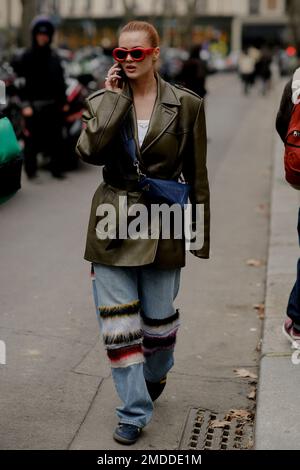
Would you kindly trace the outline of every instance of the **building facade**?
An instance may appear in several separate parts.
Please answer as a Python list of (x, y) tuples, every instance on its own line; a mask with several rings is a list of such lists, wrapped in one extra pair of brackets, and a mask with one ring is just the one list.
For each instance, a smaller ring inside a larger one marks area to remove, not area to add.
[[(176, 43), (177, 34), (180, 29), (184, 19), (188, 16), (188, 6), (194, 2), (187, 0), (45, 0), (35, 0), (37, 13), (46, 13), (63, 22), (63, 30), (67, 30), (67, 37), (83, 37), (87, 43), (91, 40), (99, 44), (103, 38), (113, 41), (118, 27), (124, 18), (136, 17), (150, 19), (156, 23), (166, 42)], [(193, 41), (198, 42), (213, 36), (223, 35), (230, 49), (236, 51), (240, 50), (244, 42), (260, 36), (274, 42), (283, 35), (287, 25), (286, 8), (286, 0), (197, 0), (195, 11), (189, 12), (194, 21)], [(0, 29), (20, 26), (22, 13), (20, 0), (0, 0)]]

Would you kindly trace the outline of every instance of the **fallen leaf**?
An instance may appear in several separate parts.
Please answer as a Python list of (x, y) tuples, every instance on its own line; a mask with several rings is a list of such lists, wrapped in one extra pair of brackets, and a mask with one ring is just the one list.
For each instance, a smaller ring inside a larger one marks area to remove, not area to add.
[(246, 264), (249, 266), (255, 267), (259, 267), (263, 265), (264, 264), (262, 260), (256, 259), (249, 259)]
[(235, 418), (237, 419), (241, 419), (246, 420), (248, 421), (253, 419), (253, 413), (250, 412), (246, 410), (237, 410), (233, 409), (229, 411), (228, 415), (225, 416), (226, 421), (227, 420), (231, 420)]
[(241, 368), (242, 369), (234, 369), (234, 371), (238, 377), (247, 378), (257, 379), (259, 377), (254, 373), (249, 371), (249, 370)]
[(254, 441), (250, 439), (247, 444), (246, 447), (246, 449), (252, 449), (254, 446)]
[(256, 390), (257, 389), (253, 388), (250, 393), (249, 393), (247, 397), (249, 398), (247, 399), (255, 400), (256, 396)]
[(224, 421), (214, 420), (213, 422), (212, 420), (210, 426), (213, 428), (223, 428), (229, 425), (230, 425), (230, 421)]
[(257, 310), (259, 319), (264, 319), (265, 315), (265, 304), (256, 304), (252, 307), (256, 310)]

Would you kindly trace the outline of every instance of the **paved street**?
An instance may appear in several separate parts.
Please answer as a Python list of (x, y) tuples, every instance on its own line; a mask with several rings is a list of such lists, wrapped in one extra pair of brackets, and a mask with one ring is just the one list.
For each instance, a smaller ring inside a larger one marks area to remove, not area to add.
[[(23, 188), (16, 197), (0, 207), (0, 340), (5, 341), (7, 349), (7, 365), (0, 365), (1, 449), (118, 449), (123, 448), (112, 440), (112, 432), (117, 422), (114, 412), (118, 399), (114, 390), (105, 354), (100, 341), (91, 292), (88, 263), (82, 260), (91, 199), (101, 175), (99, 168), (83, 164), (79, 171), (70, 173), (65, 181), (55, 181), (46, 173), (41, 171), (40, 182), (30, 183), (23, 177)], [(234, 409), (253, 409), (256, 403), (247, 397), (252, 388), (248, 378), (238, 378), (233, 370), (241, 368), (257, 373), (262, 322), (253, 306), (264, 302), (269, 233), (269, 211), (275, 116), (279, 102), (282, 84), (264, 98), (254, 89), (250, 97), (242, 96), (238, 77), (230, 75), (218, 75), (210, 78), (207, 105), (209, 147), (208, 154), (212, 201), (212, 251), (210, 260), (200, 260), (188, 255), (187, 266), (183, 271), (181, 289), (177, 300), (182, 322), (176, 353), (176, 365), (169, 375), (166, 391), (156, 405), (154, 417), (134, 449), (175, 449), (179, 446), (188, 411), (192, 407), (224, 412)], [(249, 266), (248, 260), (258, 261), (256, 266)]]

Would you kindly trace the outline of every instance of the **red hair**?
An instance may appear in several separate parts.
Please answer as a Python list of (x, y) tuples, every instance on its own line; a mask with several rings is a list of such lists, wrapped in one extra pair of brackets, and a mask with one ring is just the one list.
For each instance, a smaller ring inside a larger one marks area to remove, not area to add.
[(159, 34), (158, 33), (155, 27), (151, 24), (147, 22), (143, 21), (132, 21), (128, 23), (121, 29), (121, 30), (120, 34), (130, 32), (134, 32), (138, 31), (145, 32), (147, 35), (149, 40), (152, 47), (158, 47), (160, 42)]

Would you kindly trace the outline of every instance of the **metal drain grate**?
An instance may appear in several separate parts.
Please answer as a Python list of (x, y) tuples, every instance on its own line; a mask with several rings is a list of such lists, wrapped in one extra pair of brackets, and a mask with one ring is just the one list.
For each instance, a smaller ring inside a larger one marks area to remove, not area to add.
[[(180, 444), (179, 449), (192, 450), (227, 450), (250, 449), (253, 445), (253, 423), (239, 418), (232, 418), (228, 424), (223, 423), (228, 419), (228, 413), (218, 413), (208, 410), (192, 408), (189, 413), (186, 422)], [(214, 427), (213, 422), (222, 427)]]

